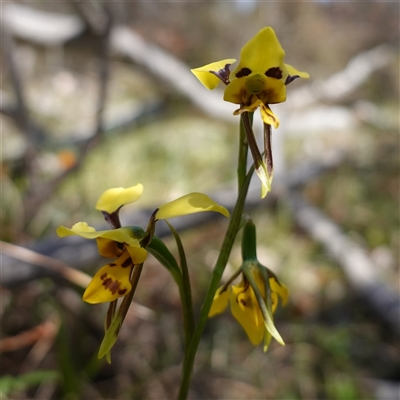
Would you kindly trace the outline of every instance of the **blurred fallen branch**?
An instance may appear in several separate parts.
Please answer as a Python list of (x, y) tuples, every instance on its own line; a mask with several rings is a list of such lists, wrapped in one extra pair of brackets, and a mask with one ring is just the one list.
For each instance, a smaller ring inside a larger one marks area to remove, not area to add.
[(368, 256), (366, 250), (364, 249), (347, 235), (327, 216), (318, 209), (309, 203), (297, 192), (291, 190), (286, 197), (286, 201), (290, 206), (293, 212), (295, 220), (302, 229), (309, 234), (311, 238), (317, 242), (321, 243), (335, 261), (337, 261), (345, 274), (348, 281), (358, 294), (362, 296), (388, 325), (398, 333), (400, 333), (400, 301), (399, 296), (383, 284), (376, 267)]
[(68, 281), (80, 287), (84, 288), (89, 284), (91, 277), (87, 274), (71, 267), (67, 263), (39, 253), (29, 249), (6, 242), (0, 241), (0, 247), (2, 255), (6, 255), (16, 260), (22, 261), (29, 264), (45, 268), (52, 272), (50, 274), (54, 276), (54, 273)]
[(116, 26), (113, 30), (111, 36), (111, 42), (113, 50), (118, 53), (130, 58), (133, 62), (138, 64), (161, 81), (170, 85), (176, 91), (188, 99), (207, 114), (218, 119), (223, 119), (233, 122), (232, 114), (234, 109), (234, 106), (222, 101), (222, 92), (218, 91), (212, 92), (205, 90), (201, 90), (200, 84), (197, 79), (190, 71), (190, 67), (167, 52), (159, 47), (147, 41), (127, 26)]
[(337, 103), (364, 83), (372, 73), (388, 65), (395, 57), (395, 51), (389, 44), (381, 44), (367, 51), (361, 52), (351, 59), (345, 68), (326, 79), (322, 81), (316, 81), (290, 92), (290, 103), (291, 107), (300, 108), (306, 108), (318, 102), (322, 102)]
[(81, 34), (84, 30), (85, 26), (81, 19), (77, 16), (58, 13), (40, 11), (31, 7), (16, 3), (7, 3), (2, 5), (2, 23), (7, 25), (13, 35), (31, 42), (47, 46), (58, 46), (63, 44)]

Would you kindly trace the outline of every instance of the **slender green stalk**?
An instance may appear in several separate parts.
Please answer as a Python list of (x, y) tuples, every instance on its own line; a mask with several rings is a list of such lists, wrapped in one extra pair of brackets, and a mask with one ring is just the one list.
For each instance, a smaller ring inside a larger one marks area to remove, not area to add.
[[(200, 314), (199, 320), (195, 330), (188, 350), (185, 354), (185, 358), (183, 364), (181, 384), (178, 399), (183, 400), (187, 398), (194, 361), (198, 346), (208, 318), (209, 311), (210, 311), (214, 296), (217, 290), (231, 251), (235, 238), (240, 227), (241, 218), (251, 178), (255, 167), (251, 167), (239, 188), (239, 193), (221, 249), (218, 259), (214, 268), (213, 272), (205, 298)], [(239, 163), (246, 163), (245, 157), (239, 157)], [(238, 167), (238, 173), (247, 167), (242, 165)]]
[[(241, 188), (245, 179), (246, 174), (246, 170), (248, 150), (248, 144), (246, 132), (243, 119), (243, 116), (241, 116), (240, 121), (240, 133), (239, 142), (238, 165), (237, 171), (238, 181), (238, 188)], [(253, 112), (249, 117), (252, 123)]]

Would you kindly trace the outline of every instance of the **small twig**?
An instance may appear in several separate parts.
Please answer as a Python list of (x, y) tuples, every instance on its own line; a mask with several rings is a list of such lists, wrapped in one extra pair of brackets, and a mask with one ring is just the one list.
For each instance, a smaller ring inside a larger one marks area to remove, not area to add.
[(85, 273), (71, 267), (66, 263), (48, 256), (44, 255), (20, 246), (5, 242), (0, 241), (0, 245), (1, 253), (11, 257), (28, 263), (34, 265), (46, 268), (58, 274), (68, 281), (80, 287), (86, 288), (92, 278)]

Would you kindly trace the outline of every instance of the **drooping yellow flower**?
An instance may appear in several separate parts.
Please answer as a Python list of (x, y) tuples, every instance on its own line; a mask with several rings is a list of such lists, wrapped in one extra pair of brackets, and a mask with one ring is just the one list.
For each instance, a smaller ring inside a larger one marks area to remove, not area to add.
[(106, 302), (110, 302), (126, 295), (131, 289), (130, 276), (134, 265), (143, 263), (147, 257), (147, 251), (141, 247), (138, 239), (134, 237), (134, 234), (130, 227), (98, 231), (91, 227), (85, 222), (79, 222), (70, 229), (62, 226), (57, 229), (58, 236), (63, 237), (73, 235), (77, 235), (87, 239), (96, 239), (98, 248), (99, 254), (107, 258), (117, 258), (113, 261), (104, 266), (96, 273), (83, 294), (83, 300), (91, 304)]
[(235, 60), (229, 59), (209, 64), (192, 70), (195, 75), (207, 89), (214, 89), (221, 80), (227, 85), (224, 92), (224, 100), (241, 106), (233, 114), (238, 115), (245, 111), (252, 112), (260, 108), (262, 118), (265, 124), (271, 125), (277, 128), (279, 124), (279, 120), (269, 107), (269, 105), (286, 101), (286, 86), (297, 78), (309, 78), (309, 73), (301, 72), (284, 62), (285, 53), (278, 40), (274, 31), (271, 27), (266, 27), (261, 30), (242, 48), (240, 60), (238, 66), (230, 73), (228, 78), (229, 67)]
[[(229, 304), (233, 315), (244, 329), (253, 345), (258, 345), (264, 339), (264, 350), (266, 351), (272, 335), (280, 344), (284, 344), (283, 340), (275, 328), (272, 321), (266, 321), (265, 311), (267, 307), (267, 295), (264, 280), (260, 268), (266, 268), (260, 265), (249, 269), (254, 282), (249, 282), (245, 275), (242, 276), (242, 281), (237, 285), (221, 286), (216, 293), (209, 314), (209, 318), (224, 311)], [(286, 304), (288, 297), (288, 291), (286, 287), (277, 280), (275, 276), (270, 276), (269, 280), (272, 314), (276, 310), (280, 297), (283, 304)], [(254, 283), (256, 284), (260, 297), (255, 292), (253, 288)]]
[[(107, 221), (116, 229), (97, 231), (85, 222), (79, 222), (71, 228), (60, 226), (57, 230), (58, 236), (63, 237), (73, 235), (77, 235), (87, 239), (96, 239), (99, 253), (106, 258), (114, 258), (116, 259), (104, 266), (96, 273), (83, 294), (83, 299), (89, 303), (111, 302), (128, 294), (132, 286), (130, 280), (134, 266), (143, 263), (147, 257), (147, 252), (142, 242), (145, 233), (139, 234), (135, 227), (121, 227), (118, 214), (121, 206), (137, 201), (140, 197), (144, 187), (139, 184), (129, 188), (110, 188), (101, 195), (96, 205), (96, 209), (100, 210)], [(191, 193), (159, 207), (154, 214), (153, 225), (156, 221), (200, 212), (215, 211), (229, 217), (229, 212), (224, 208), (202, 193)]]

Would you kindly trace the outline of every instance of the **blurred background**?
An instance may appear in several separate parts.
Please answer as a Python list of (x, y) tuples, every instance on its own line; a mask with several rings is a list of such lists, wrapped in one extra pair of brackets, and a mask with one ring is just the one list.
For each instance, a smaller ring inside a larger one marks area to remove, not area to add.
[[(169, 275), (154, 259), (148, 258), (130, 311), (112, 353), (112, 365), (96, 358), (102, 338), (106, 306), (84, 304), (81, 299), (83, 277), (72, 272), (79, 269), (91, 275), (105, 262), (97, 257), (94, 243), (55, 238), (56, 227), (82, 221), (99, 228), (106, 226), (101, 214), (93, 208), (98, 197), (106, 188), (143, 183), (145, 190), (140, 202), (123, 208), (122, 223), (146, 226), (149, 212), (164, 202), (192, 191), (206, 192), (229, 207), (234, 203), (239, 119), (232, 115), (235, 105), (222, 102), (222, 91), (209, 92), (190, 74), (190, 69), (224, 58), (239, 58), (240, 48), (264, 26), (273, 26), (286, 53), (286, 62), (311, 75), (310, 81), (296, 81), (289, 86), (287, 103), (272, 106), (282, 125), (272, 133), (276, 170), (272, 192), (264, 202), (259, 199), (260, 188), (255, 178), (247, 211), (257, 224), (259, 260), (273, 270), (290, 289), (290, 303), (276, 314), (276, 325), (287, 345), (283, 347), (273, 342), (267, 354), (251, 345), (244, 332), (228, 311), (209, 321), (198, 351), (189, 399), (368, 399), (397, 400), (400, 391), (399, 220), (399, 4), (394, 2), (258, 2), (252, 1), (156, 2), (72, 1), (2, 2), (1, 155), (1, 231), (2, 249), (0, 398), (5, 399), (171, 399), (176, 395), (183, 352), (182, 318), (177, 288)], [(172, 220), (180, 231), (189, 261), (196, 316), (199, 311), (227, 224), (225, 219)], [(227, 267), (227, 275), (241, 263), (239, 239)], [(256, 113), (255, 131), (260, 134), (259, 117)], [(174, 243), (167, 235), (164, 240), (175, 250)]]

